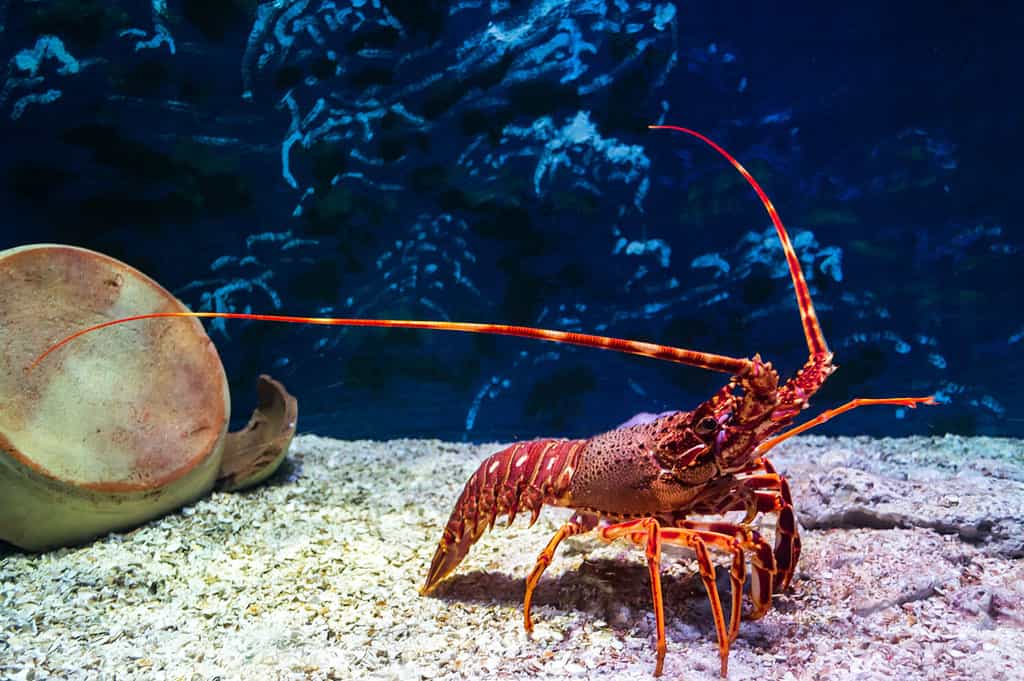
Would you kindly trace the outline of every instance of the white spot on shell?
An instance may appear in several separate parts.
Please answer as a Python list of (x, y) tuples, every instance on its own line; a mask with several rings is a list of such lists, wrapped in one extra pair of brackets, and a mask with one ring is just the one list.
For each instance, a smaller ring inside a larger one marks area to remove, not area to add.
[(488, 474), (493, 474), (500, 464), (500, 461), (496, 460), (489, 466), (488, 470)]
[(515, 463), (515, 465), (517, 468), (522, 466), (527, 460), (529, 458), (528, 454), (524, 454), (518, 458)]

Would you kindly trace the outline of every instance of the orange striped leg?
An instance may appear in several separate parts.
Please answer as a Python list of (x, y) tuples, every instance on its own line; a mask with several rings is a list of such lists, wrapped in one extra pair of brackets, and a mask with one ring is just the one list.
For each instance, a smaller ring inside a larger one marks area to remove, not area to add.
[(660, 524), (655, 518), (641, 518), (604, 527), (598, 530), (598, 535), (602, 540), (610, 542), (623, 537), (627, 537), (636, 544), (645, 545), (651, 583), (651, 587), (657, 634), (655, 676), (661, 676), (664, 659), (667, 648), (665, 634), (663, 601), (660, 576)]
[[(734, 537), (722, 534), (703, 531), (698, 531), (694, 534), (698, 540), (732, 554), (732, 563), (730, 569), (731, 593), (731, 604), (730, 619), (728, 629), (728, 639), (729, 643), (735, 640), (738, 633), (741, 617), (743, 589), (746, 577), (746, 564), (744, 551), (740, 544)], [(672, 532), (680, 531), (694, 532), (693, 528), (684, 528), (676, 527), (662, 531), (663, 540), (685, 546), (690, 546), (686, 540), (682, 540)], [(714, 595), (709, 591), (709, 598), (713, 611), (715, 607), (715, 602), (719, 599), (716, 586)], [(712, 578), (714, 575), (714, 570), (712, 565)], [(681, 521), (678, 525), (688, 521)]]
[[(754, 492), (754, 513), (775, 513), (777, 519), (775, 532), (774, 553), (777, 571), (774, 581), (773, 591), (777, 593), (787, 589), (795, 572), (801, 549), (801, 541), (793, 507), (788, 483), (785, 478), (777, 473), (774, 467), (767, 458), (762, 457), (755, 462), (757, 466), (753, 469), (761, 472), (741, 478), (742, 489)], [(750, 502), (745, 500), (743, 504), (738, 504), (729, 510), (746, 510), (748, 515), (744, 523), (752, 521)]]
[[(729, 628), (729, 642), (734, 641), (738, 633), (741, 616), (741, 605), (743, 589), (746, 578), (746, 564), (743, 546), (733, 535), (696, 530), (698, 536), (704, 543), (732, 554), (732, 562), (730, 570), (731, 592), (731, 606)], [(676, 518), (670, 517), (666, 520), (673, 528), (691, 531), (699, 524), (688, 521), (684, 517)], [(738, 502), (734, 508), (725, 507), (715, 512), (720, 513), (732, 510), (742, 510), (745, 506), (744, 502)], [(667, 533), (663, 531), (663, 539), (680, 543), (675, 536), (669, 537)], [(749, 494), (752, 504), (756, 503), (752, 490)], [(714, 598), (709, 592), (709, 599), (714, 607)], [(690, 546), (684, 542), (683, 546)]]
[(591, 531), (597, 525), (597, 518), (589, 515), (575, 514), (572, 519), (561, 527), (538, 557), (535, 566), (527, 578), (524, 599), (524, 628), (530, 634), (533, 630), (531, 608), (533, 593), (542, 575), (551, 562), (558, 546), (564, 538)]
[[(716, 629), (720, 658), (720, 673), (724, 678), (727, 674), (730, 644), (738, 631), (740, 621), (742, 590), (745, 577), (745, 562), (742, 550), (733, 538), (710, 532), (695, 531), (691, 528), (674, 527), (661, 529), (660, 534), (662, 541), (691, 548), (695, 553), (704, 586), (708, 596)], [(732, 585), (730, 622), (727, 629), (715, 578), (715, 567), (711, 560), (708, 550), (709, 545), (730, 551), (733, 555), (730, 577)]]
[(784, 477), (776, 473), (775, 468), (767, 458), (762, 457), (762, 463), (768, 475), (777, 477), (777, 488), (756, 492), (759, 510), (777, 513), (774, 547), (774, 554), (778, 571), (775, 575), (773, 590), (778, 593), (784, 591), (788, 588), (796, 569), (801, 551), (801, 540), (793, 506), (792, 499), (788, 483)]
[(732, 549), (733, 558), (730, 571), (731, 591), (731, 608), (729, 630), (729, 643), (734, 642), (738, 634), (742, 611), (742, 598), (743, 588), (746, 576), (746, 565), (744, 552), (738, 546)]
[(758, 510), (762, 512), (775, 513), (777, 517), (775, 532), (774, 553), (777, 571), (774, 577), (773, 592), (780, 593), (788, 589), (797, 566), (801, 551), (801, 539), (792, 506), (786, 499), (788, 490), (783, 491), (757, 491)]
[(664, 658), (667, 648), (665, 637), (663, 600), (660, 577), (660, 560), (661, 544), (663, 540), (689, 547), (695, 551), (703, 582), (708, 593), (719, 642), (722, 675), (726, 675), (729, 644), (728, 633), (715, 581), (715, 569), (701, 534), (677, 528), (662, 528), (655, 518), (642, 518), (599, 529), (599, 537), (607, 542), (626, 536), (635, 543), (645, 545), (650, 575), (657, 630), (657, 656), (655, 676), (662, 674)]
[(705, 542), (722, 550), (731, 552), (735, 555), (736, 547), (750, 552), (752, 576), (750, 594), (753, 607), (749, 619), (758, 619), (764, 615), (770, 607), (773, 590), (773, 576), (777, 571), (774, 554), (770, 545), (758, 532), (744, 525), (725, 522), (707, 522), (683, 520), (676, 523), (677, 527), (697, 535)]

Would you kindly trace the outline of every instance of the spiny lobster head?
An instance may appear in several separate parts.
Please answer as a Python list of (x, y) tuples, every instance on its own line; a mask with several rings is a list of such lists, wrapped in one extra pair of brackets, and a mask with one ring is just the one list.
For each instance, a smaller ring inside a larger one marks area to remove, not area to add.
[(729, 405), (718, 412), (719, 422), (723, 425), (716, 438), (716, 462), (721, 473), (728, 474), (746, 469), (759, 455), (758, 445), (787, 427), (808, 403), (808, 399), (816, 392), (835, 369), (830, 351), (812, 355), (794, 377), (780, 385), (778, 374), (769, 362), (764, 362), (758, 354), (752, 358), (747, 370), (736, 376), (730, 384), (738, 387), (743, 392), (733, 398)]
[(779, 377), (771, 364), (755, 356), (745, 371), (735, 377), (714, 396), (691, 412), (680, 412), (663, 421), (655, 435), (655, 455), (661, 465), (671, 470), (676, 478), (682, 481), (691, 481), (698, 477), (704, 480), (743, 469), (755, 458), (754, 451), (757, 443), (789, 421), (800, 410), (798, 405), (780, 405)]
[(707, 480), (717, 475), (719, 468), (717, 464), (723, 430), (723, 422), (728, 419), (732, 411), (730, 406), (733, 401), (731, 393), (732, 384), (728, 384), (714, 397), (691, 412), (677, 412), (657, 421), (657, 427), (653, 434), (652, 452), (659, 465), (677, 481), (687, 484), (696, 484)]

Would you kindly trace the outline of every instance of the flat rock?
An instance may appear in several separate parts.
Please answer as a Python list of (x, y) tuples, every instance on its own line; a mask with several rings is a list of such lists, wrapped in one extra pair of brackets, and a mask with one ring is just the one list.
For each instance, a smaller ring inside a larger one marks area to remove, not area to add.
[(1014, 558), (1024, 557), (1024, 448), (1019, 441), (991, 438), (975, 438), (975, 457), (968, 456), (965, 444), (973, 439), (952, 437), (913, 439), (920, 447), (907, 452), (907, 440), (889, 440), (806, 438), (797, 447), (783, 448), (773, 460), (790, 477), (801, 525), (811, 529), (838, 528), (928, 528), (942, 534), (953, 534), (996, 554)]

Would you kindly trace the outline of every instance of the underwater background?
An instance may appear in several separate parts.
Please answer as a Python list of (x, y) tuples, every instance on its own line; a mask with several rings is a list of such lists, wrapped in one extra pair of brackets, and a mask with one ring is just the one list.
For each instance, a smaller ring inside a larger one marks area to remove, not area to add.
[[(1021, 188), (1019, 44), (1024, 13), (1002, 3), (795, 3), (496, 0), (121, 1), (0, 2), (0, 135), (0, 249), (35, 241), (69, 243), (105, 252), (143, 270), (196, 310), (496, 322), (614, 335), (737, 356), (763, 355), (789, 376), (807, 355), (782, 249), (756, 196), (735, 170), (706, 146), (683, 135), (645, 129), (651, 122), (684, 125), (709, 135), (740, 159), (765, 187), (790, 230), (839, 369), (814, 400), (815, 411), (855, 398), (935, 394), (943, 405), (912, 411), (888, 407), (858, 409), (815, 431), (824, 434), (1024, 434)], [(236, 423), (249, 413), (256, 375), (265, 371), (284, 382), (301, 403), (299, 430), (344, 438), (421, 436), (478, 441), (592, 435), (643, 411), (690, 408), (711, 396), (726, 377), (672, 364), (527, 340), (432, 332), (324, 328), (217, 320), (207, 324), (231, 379)]]

